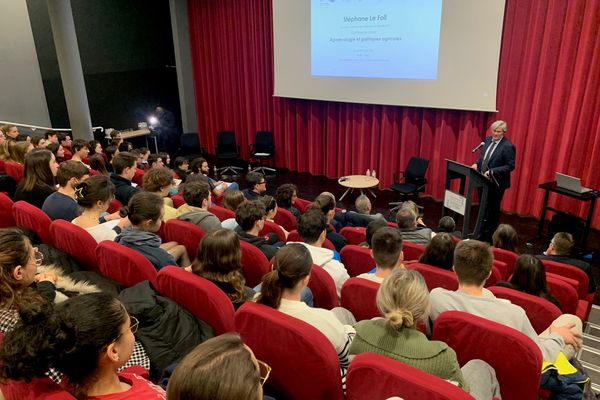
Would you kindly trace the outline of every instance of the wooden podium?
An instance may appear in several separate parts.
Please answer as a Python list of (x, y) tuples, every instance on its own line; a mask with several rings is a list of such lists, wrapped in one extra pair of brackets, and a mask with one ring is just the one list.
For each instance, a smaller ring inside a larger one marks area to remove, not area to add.
[[(475, 238), (479, 236), (484, 218), (489, 188), (496, 183), (487, 178), (477, 170), (473, 169), (469, 166), (452, 160), (446, 159), (446, 177), (444, 202), (442, 210), (442, 216), (446, 215), (446, 209), (449, 209), (459, 214), (463, 215), (463, 225), (461, 235), (463, 239), (470, 238)], [(475, 189), (481, 189), (480, 196), (479, 210), (474, 231), (469, 233), (473, 193)], [(451, 184), (456, 178), (460, 181), (458, 194), (450, 190)]]

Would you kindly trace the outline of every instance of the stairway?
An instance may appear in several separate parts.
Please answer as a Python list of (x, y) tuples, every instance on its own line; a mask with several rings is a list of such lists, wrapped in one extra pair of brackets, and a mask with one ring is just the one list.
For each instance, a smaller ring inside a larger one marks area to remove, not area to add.
[(577, 357), (588, 373), (592, 381), (592, 388), (595, 393), (600, 393), (600, 306), (596, 305), (593, 305), (588, 320), (584, 325), (582, 339), (583, 337), (583, 345)]

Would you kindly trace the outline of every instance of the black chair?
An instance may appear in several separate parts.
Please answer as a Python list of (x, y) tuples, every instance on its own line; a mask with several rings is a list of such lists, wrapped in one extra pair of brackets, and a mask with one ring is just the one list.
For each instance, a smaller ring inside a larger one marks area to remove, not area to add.
[(194, 156), (200, 156), (204, 153), (204, 149), (200, 146), (199, 137), (198, 133), (192, 132), (190, 133), (183, 133), (180, 137), (180, 144), (181, 148), (180, 155), (185, 156), (191, 156), (188, 158), (197, 158)]
[[(217, 134), (217, 138), (216, 155), (217, 159), (226, 160), (233, 160), (239, 158), (240, 151), (239, 146), (236, 141), (235, 133), (232, 131), (219, 131)], [(218, 171), (220, 174), (224, 174), (225, 172), (230, 171), (235, 175), (239, 173), (236, 171), (244, 169), (236, 166), (229, 165), (224, 167), (219, 168)]]
[[(416, 157), (411, 157), (405, 171), (399, 171), (404, 182), (397, 182), (391, 185), (390, 189), (401, 194), (404, 197), (417, 194), (424, 191), (427, 181), (425, 177), (429, 162), (427, 159)], [(392, 202), (388, 204), (394, 207), (391, 211), (395, 211), (399, 208), (403, 201), (398, 202)]]
[(273, 133), (269, 131), (256, 131), (255, 144), (250, 144), (250, 153), (249, 158), (252, 160), (259, 160), (260, 165), (252, 170), (254, 172), (260, 172), (264, 175), (267, 175), (267, 171), (276, 172), (275, 168), (265, 167), (263, 163), (265, 159), (269, 159), (273, 160), (275, 148), (274, 147)]

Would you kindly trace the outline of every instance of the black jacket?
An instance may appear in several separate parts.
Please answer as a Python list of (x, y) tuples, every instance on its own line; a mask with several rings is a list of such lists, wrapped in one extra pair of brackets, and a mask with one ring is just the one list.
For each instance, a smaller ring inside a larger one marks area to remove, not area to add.
[(239, 239), (251, 244), (258, 248), (266, 257), (269, 261), (273, 257), (279, 248), (284, 245), (283, 243), (278, 241), (277, 237), (274, 233), (270, 233), (265, 236), (254, 236), (249, 234), (242, 230), (242, 228), (238, 226), (235, 230), (235, 232), (238, 236)]
[[(509, 141), (507, 137), (503, 137), (492, 154), (488, 162), (488, 167), (492, 172), (494, 177), (498, 184), (500, 189), (505, 189), (509, 188), (511, 184), (510, 179), (510, 174), (515, 168), (515, 163), (516, 153), (515, 146)], [(482, 164), (486, 153), (492, 142), (492, 137), (490, 136), (484, 140), (485, 145), (477, 162), (478, 169), (481, 173)]]
[(132, 186), (131, 181), (127, 180), (127, 179), (113, 173), (110, 175), (110, 179), (115, 186), (115, 198), (125, 206), (127, 205), (130, 199), (133, 195), (139, 191), (139, 188)]

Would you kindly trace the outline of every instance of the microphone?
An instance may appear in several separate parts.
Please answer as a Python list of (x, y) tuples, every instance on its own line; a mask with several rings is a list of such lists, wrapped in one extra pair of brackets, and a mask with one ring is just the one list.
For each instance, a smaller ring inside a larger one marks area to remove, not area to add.
[(472, 153), (474, 153), (486, 144), (483, 142), (480, 143), (480, 144), (475, 147), (472, 151)]

